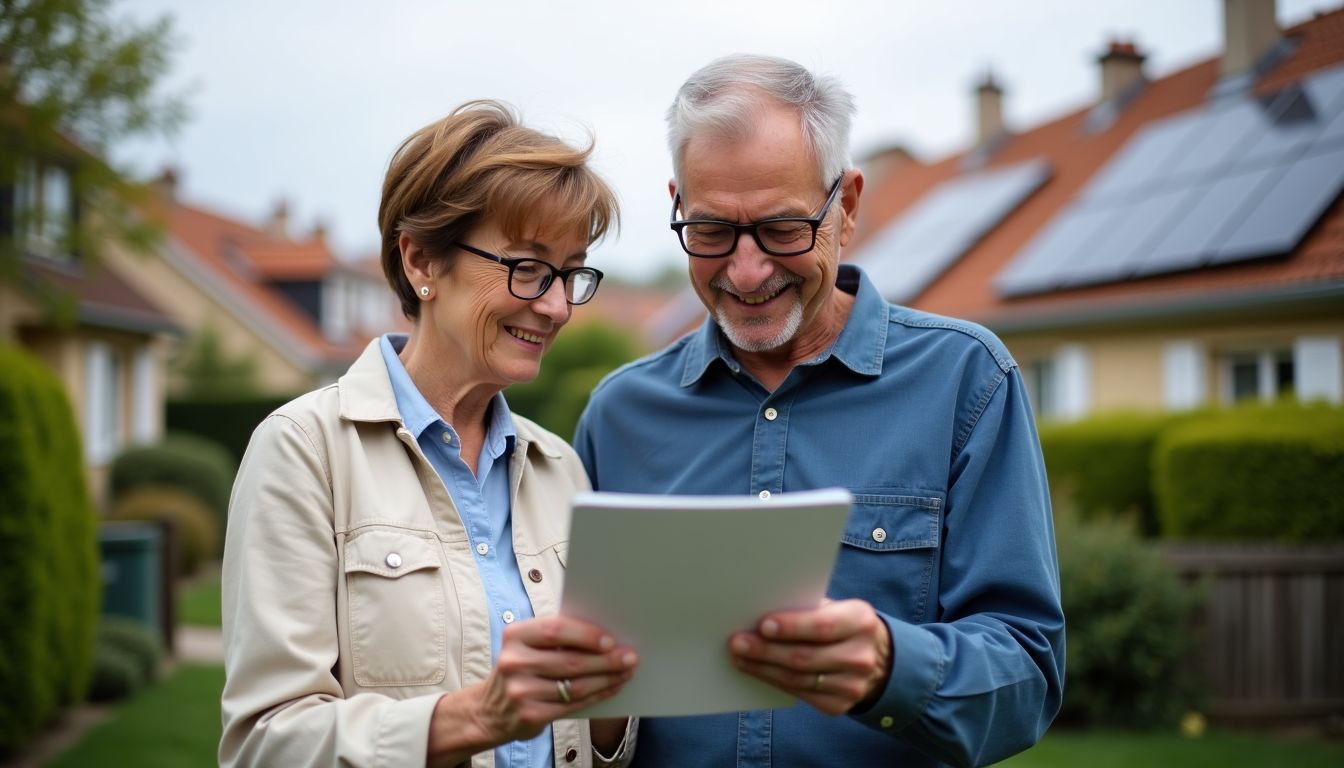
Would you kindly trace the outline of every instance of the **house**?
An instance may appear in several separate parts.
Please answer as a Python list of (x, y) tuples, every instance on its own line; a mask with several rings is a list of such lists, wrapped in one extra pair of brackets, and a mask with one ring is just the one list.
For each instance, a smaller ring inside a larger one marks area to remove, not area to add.
[[(119, 249), (108, 260), (129, 283), (167, 311), (189, 334), (216, 336), (226, 358), (252, 360), (260, 393), (282, 396), (306, 391), (341, 375), (374, 334), (405, 326), (377, 263), (348, 263), (335, 256), (320, 226), (302, 234), (291, 231), (285, 203), (277, 205), (268, 223), (253, 225), (178, 198), (176, 173), (169, 170), (159, 179), (155, 216), (161, 221), (167, 236), (149, 256)], [(173, 380), (172, 391), (181, 391), (186, 382)]]
[(0, 235), (17, 247), (14, 257), (18, 269), (9, 281), (0, 281), (0, 343), (18, 345), (45, 362), (65, 386), (82, 433), (88, 484), (95, 499), (101, 499), (110, 460), (128, 444), (156, 441), (163, 432), (163, 404), (167, 355), (181, 329), (174, 320), (102, 261), (99, 253), (76, 252), (71, 235), (81, 216), (72, 180), (77, 160), (32, 160), (21, 168), (14, 185), (0, 190)]
[(1024, 371), (1038, 416), (1071, 420), (1096, 411), (1177, 409), (1287, 394), (1339, 403), (1344, 397), (1344, 86), (1344, 9), (1321, 14), (1287, 30), (1276, 29), (1274, 0), (1225, 0), (1225, 49), (1221, 56), (1151, 80), (1136, 41), (1116, 41), (1098, 57), (1100, 90), (1096, 102), (1047, 123), (1016, 132), (1004, 128), (1001, 86), (989, 78), (976, 89), (979, 129), (975, 146), (928, 165), (897, 149), (871, 159), (857, 239), (845, 256), (864, 267), (889, 301), (981, 322), (1001, 335)]

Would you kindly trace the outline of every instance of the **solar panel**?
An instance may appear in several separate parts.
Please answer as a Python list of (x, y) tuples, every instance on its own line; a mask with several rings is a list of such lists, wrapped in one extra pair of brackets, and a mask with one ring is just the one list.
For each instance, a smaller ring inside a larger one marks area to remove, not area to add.
[(1302, 156), (1288, 168), (1254, 208), (1241, 218), (1237, 226), (1212, 257), (1212, 263), (1224, 263), (1286, 253), (1296, 246), (1305, 233), (1337, 195), (1344, 182), (1344, 147)]
[(1344, 66), (1337, 66), (1266, 97), (1224, 97), (1209, 105), (1153, 124), (1135, 136), (1002, 272), (996, 286), (1007, 296), (1118, 280), (1282, 254), (1292, 250), (1344, 187)]
[(863, 266), (884, 298), (896, 302), (909, 301), (940, 275), (1043, 183), (1049, 176), (1049, 166), (1042, 161), (1031, 161), (1008, 167), (968, 174), (946, 182), (928, 193), (905, 213), (889, 224), (854, 255), (853, 260)]

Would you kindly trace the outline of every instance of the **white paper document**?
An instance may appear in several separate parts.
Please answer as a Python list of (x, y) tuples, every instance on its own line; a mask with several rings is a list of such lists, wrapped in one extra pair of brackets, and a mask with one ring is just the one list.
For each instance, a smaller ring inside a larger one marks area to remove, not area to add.
[(689, 715), (792, 706), (794, 698), (738, 671), (729, 662), (728, 641), (733, 632), (752, 629), (763, 615), (778, 610), (815, 608), (824, 596), (852, 499), (844, 488), (777, 494), (763, 500), (755, 496), (673, 496), (606, 493), (586, 493), (575, 497), (561, 612), (596, 623), (639, 652), (641, 661), (634, 677), (617, 696), (582, 711), (580, 717)]

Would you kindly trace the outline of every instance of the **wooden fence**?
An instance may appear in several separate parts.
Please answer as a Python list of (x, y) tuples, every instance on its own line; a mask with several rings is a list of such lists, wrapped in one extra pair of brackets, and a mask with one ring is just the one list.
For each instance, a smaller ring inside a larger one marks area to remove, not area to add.
[(1194, 619), (1197, 638), (1196, 663), (1201, 666), (1208, 696), (1207, 714), (1226, 720), (1266, 722), (1280, 720), (1344, 716), (1344, 546), (1166, 544), (1162, 548), (1164, 561), (1187, 581), (1202, 590), (1204, 600)]

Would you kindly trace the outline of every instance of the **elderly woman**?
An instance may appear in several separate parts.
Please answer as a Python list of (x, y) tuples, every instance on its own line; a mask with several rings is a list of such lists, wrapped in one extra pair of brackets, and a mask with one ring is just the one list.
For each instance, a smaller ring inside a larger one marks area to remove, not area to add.
[(589, 153), (523, 126), (501, 103), (471, 102), (405, 140), (386, 173), (379, 214), (384, 272), (414, 330), (374, 340), (340, 380), (277, 409), (254, 433), (233, 490), (223, 566), (223, 619), (226, 665), (220, 762), (225, 765), (424, 765), (568, 766), (627, 761), (634, 744), (626, 722), (561, 719), (616, 693), (632, 674), (637, 656), (597, 626), (556, 615), (567, 550), (569, 499), (589, 487), (581, 464), (567, 443), (510, 411), (501, 390), (537, 376), (542, 356), (570, 317), (571, 307), (591, 300), (603, 274), (586, 264), (586, 250), (617, 217), (614, 194), (585, 164)]

